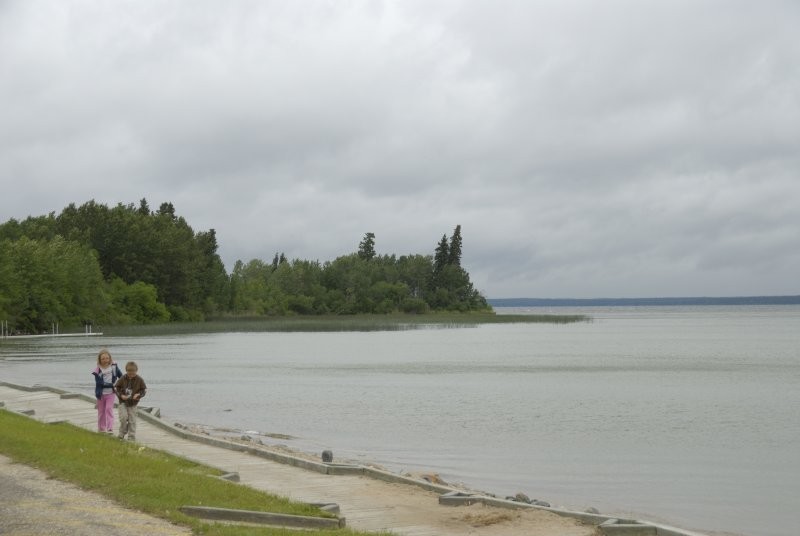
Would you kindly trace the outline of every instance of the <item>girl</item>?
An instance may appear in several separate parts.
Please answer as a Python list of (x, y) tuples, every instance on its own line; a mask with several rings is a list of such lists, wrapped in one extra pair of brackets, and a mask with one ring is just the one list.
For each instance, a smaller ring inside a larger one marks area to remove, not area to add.
[(108, 350), (104, 348), (99, 353), (97, 359), (97, 367), (91, 372), (95, 377), (95, 395), (97, 399), (98, 425), (98, 432), (105, 433), (113, 433), (113, 422), (114, 418), (113, 413), (115, 398), (113, 387), (117, 380), (122, 377), (122, 373), (116, 363), (114, 363)]

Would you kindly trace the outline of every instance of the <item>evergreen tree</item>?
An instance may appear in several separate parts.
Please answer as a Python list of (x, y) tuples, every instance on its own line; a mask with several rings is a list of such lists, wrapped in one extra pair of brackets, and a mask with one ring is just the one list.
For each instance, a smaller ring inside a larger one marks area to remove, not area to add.
[(157, 214), (169, 216), (172, 220), (176, 218), (175, 208), (171, 202), (165, 202), (161, 204)]
[(448, 265), (450, 260), (450, 251), (447, 236), (443, 235), (435, 250), (433, 272), (435, 276), (441, 273), (446, 265)]
[(358, 254), (359, 258), (368, 261), (372, 260), (375, 256), (375, 235), (371, 232), (367, 232), (362, 240), (359, 245)]
[(461, 226), (457, 225), (450, 240), (449, 259), (448, 265), (449, 264), (456, 266), (460, 266), (461, 264), (462, 240), (461, 235)]

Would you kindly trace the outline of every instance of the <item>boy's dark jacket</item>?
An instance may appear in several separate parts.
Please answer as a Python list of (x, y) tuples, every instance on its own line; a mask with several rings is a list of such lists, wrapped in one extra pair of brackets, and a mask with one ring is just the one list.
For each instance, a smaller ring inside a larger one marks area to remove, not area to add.
[[(129, 378), (126, 373), (115, 383), (115, 391), (121, 404), (123, 403), (128, 406), (136, 406), (141, 398), (145, 397), (146, 387), (144, 380), (138, 375), (133, 378)], [(129, 387), (131, 390), (131, 397), (126, 400), (122, 400), (121, 396)], [(137, 394), (139, 392), (139, 399), (133, 399), (133, 395)]]
[(102, 392), (104, 388), (114, 388), (115, 383), (123, 374), (116, 363), (111, 363), (112, 371), (112, 379), (111, 383), (104, 383), (102, 373), (99, 366), (92, 371), (92, 375), (94, 375), (96, 384), (95, 389), (95, 395), (98, 400), (102, 397)]

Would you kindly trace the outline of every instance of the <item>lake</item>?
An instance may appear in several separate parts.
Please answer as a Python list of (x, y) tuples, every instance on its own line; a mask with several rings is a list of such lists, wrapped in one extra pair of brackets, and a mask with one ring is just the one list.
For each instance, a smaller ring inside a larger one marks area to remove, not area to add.
[[(144, 337), (44, 338), (0, 341), (0, 379), (25, 385), (46, 384), (77, 392), (93, 393), (92, 367), (99, 347), (108, 347), (117, 362), (136, 360), (149, 388), (145, 404), (160, 407), (164, 419), (260, 433), (265, 441), (315, 453), (330, 448), (335, 458), (377, 463), (395, 471), (426, 471), (503, 497), (520, 492), (558, 506), (638, 517), (713, 534), (788, 536), (797, 534), (800, 513), (800, 305), (779, 306), (613, 307), (602, 308), (496, 309), (505, 313), (588, 314), (594, 321), (574, 324), (496, 324), (454, 329), (435, 328), (385, 332), (282, 333), (229, 333)], [(284, 434), (290, 438), (274, 440), (262, 434)]]

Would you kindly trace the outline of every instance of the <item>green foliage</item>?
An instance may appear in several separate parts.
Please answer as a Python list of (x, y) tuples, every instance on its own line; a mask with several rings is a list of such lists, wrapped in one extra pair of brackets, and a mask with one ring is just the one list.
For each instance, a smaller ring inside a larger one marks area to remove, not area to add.
[(19, 268), (20, 260), (16, 257), (15, 244), (9, 239), (0, 240), (0, 320), (8, 320), (19, 314), (18, 310), (25, 298), (25, 287), (23, 281), (23, 274)]
[(219, 314), (231, 310), (231, 290), (228, 276), (218, 254), (215, 230), (195, 233), (185, 220), (177, 215), (172, 203), (163, 203), (157, 212), (151, 212), (145, 198), (137, 206), (119, 204), (113, 208), (91, 201), (77, 207), (72, 203), (57, 216), (30, 217), (21, 222), (12, 219), (0, 226), (0, 240), (5, 239), (0, 274), (6, 275), (0, 283), (0, 311), (15, 330), (36, 333), (48, 330), (54, 321), (67, 326), (85, 323), (149, 323), (170, 320), (201, 320), (205, 314)]
[(51, 240), (34, 240), (24, 237), (14, 241), (5, 240), (0, 245), (0, 274), (4, 274), (0, 282), (0, 311), (16, 331), (38, 333), (52, 330), (53, 324), (78, 325), (103, 317), (108, 301), (104, 293), (104, 284), (94, 253), (86, 246), (65, 240), (58, 236)]
[(427, 301), (431, 308), (435, 310), (467, 311), (482, 310), (489, 310), (490, 307), (483, 296), (473, 287), (468, 274), (461, 266), (461, 255), (462, 247), (461, 226), (457, 225), (449, 241), (444, 234), (435, 251), (433, 269), (431, 274)]
[[(113, 306), (112, 310), (115, 317), (108, 319), (113, 323), (120, 323), (124, 324), (133, 323), (140, 324), (169, 322), (171, 316), (165, 305), (157, 300), (157, 289), (152, 285), (138, 281), (130, 285), (115, 276), (108, 285), (109, 293)], [(182, 321), (189, 319), (181, 317)]]
[(48, 331), (55, 322), (62, 325), (103, 324), (149, 324), (169, 321), (188, 322), (225, 314), (282, 316), (293, 315), (424, 313), (431, 311), (468, 311), (491, 310), (461, 265), (461, 225), (456, 226), (451, 237), (443, 235), (432, 255), (376, 255), (374, 233), (366, 232), (356, 253), (345, 255), (326, 263), (297, 259), (289, 261), (283, 253), (276, 253), (270, 265), (259, 259), (236, 263), (230, 277), (217, 253), (218, 245), (215, 230), (195, 233), (170, 202), (164, 203), (153, 213), (145, 198), (138, 203), (111, 207), (90, 201), (78, 207), (71, 203), (59, 214), (28, 218), (21, 222), (11, 219), (0, 227), (0, 320), (8, 320), (13, 330), (36, 333)]
[(430, 306), (426, 302), (420, 298), (414, 297), (406, 297), (401, 303), (399, 309), (401, 312), (413, 314), (425, 314), (430, 310)]
[[(450, 241), (443, 235), (434, 257), (420, 255), (400, 256), (374, 254), (374, 233), (366, 233), (357, 253), (339, 257), (322, 265), (317, 262), (295, 260), (291, 262), (277, 262), (277, 253), (272, 265), (265, 265), (263, 261), (253, 260), (246, 265), (238, 261), (231, 277), (233, 312), (237, 314), (274, 315), (313, 315), (336, 314), (340, 315), (405, 313), (422, 314), (431, 311), (486, 311), (491, 310), (484, 298), (474, 288), (466, 271), (460, 266), (461, 232), (458, 225)], [(454, 250), (450, 243), (457, 244)]]
[(109, 280), (117, 276), (129, 285), (139, 281), (153, 285), (158, 290), (158, 298), (168, 306), (178, 306), (200, 311), (205, 309), (212, 313), (229, 308), (230, 299), (227, 276), (222, 262), (217, 253), (216, 235), (213, 229), (207, 232), (195, 233), (183, 218), (176, 215), (174, 205), (164, 202), (156, 213), (150, 213), (146, 200), (142, 199), (139, 206), (119, 204), (112, 208), (91, 201), (79, 207), (71, 203), (56, 219), (56, 231), (62, 236), (88, 245), (97, 251), (103, 276)]

